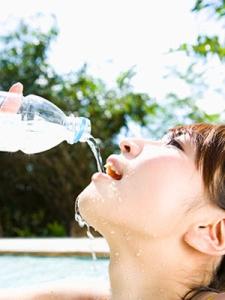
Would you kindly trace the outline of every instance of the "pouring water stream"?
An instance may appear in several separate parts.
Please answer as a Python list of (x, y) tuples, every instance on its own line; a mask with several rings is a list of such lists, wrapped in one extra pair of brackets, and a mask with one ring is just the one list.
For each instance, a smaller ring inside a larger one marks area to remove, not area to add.
[[(92, 244), (92, 240), (94, 240), (94, 237), (91, 232), (89, 224), (83, 219), (79, 212), (78, 200), (78, 196), (75, 202), (75, 221), (77, 221), (80, 227), (84, 227), (85, 226), (87, 227), (87, 231), (86, 233), (90, 241), (90, 248), (92, 256), (93, 261), (95, 262), (97, 259), (96, 254), (93, 248)], [(102, 159), (99, 146), (98, 145), (96, 139), (92, 136), (91, 135), (87, 141), (87, 142), (96, 160), (98, 172), (104, 172), (104, 168), (103, 166)], [(95, 270), (97, 269), (96, 264), (94, 264), (94, 268)]]

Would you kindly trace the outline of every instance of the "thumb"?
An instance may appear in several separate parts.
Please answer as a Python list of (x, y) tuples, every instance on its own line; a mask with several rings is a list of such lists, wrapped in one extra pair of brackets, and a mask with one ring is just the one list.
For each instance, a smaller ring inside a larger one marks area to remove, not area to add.
[(0, 111), (1, 112), (17, 113), (20, 107), (22, 102), (22, 99), (23, 85), (19, 82), (15, 84), (11, 86), (11, 87), (9, 90), (10, 93), (15, 93), (15, 96), (10, 96), (6, 97), (6, 98), (1, 106)]
[(10, 87), (9, 92), (15, 93), (22, 94), (23, 90), (23, 85), (19, 82), (14, 84)]

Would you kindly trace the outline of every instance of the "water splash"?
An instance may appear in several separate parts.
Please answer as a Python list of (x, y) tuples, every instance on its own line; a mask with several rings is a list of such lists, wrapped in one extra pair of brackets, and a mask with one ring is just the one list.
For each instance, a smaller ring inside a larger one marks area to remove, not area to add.
[[(87, 230), (86, 234), (89, 239), (90, 243), (89, 245), (91, 252), (92, 258), (94, 263), (93, 268), (94, 266), (94, 270), (97, 270), (96, 261), (97, 259), (96, 254), (93, 248), (93, 244), (92, 242), (94, 239), (94, 237), (92, 233), (91, 232), (89, 224), (84, 220), (80, 214), (79, 210), (79, 206), (78, 201), (79, 197), (78, 196), (75, 202), (75, 222), (76, 220), (81, 228), (83, 228), (85, 225), (87, 229)], [(99, 146), (96, 140), (93, 136), (90, 136), (87, 142), (96, 160), (98, 172), (104, 172), (104, 167), (102, 161), (102, 159)]]
[[(97, 257), (95, 252), (93, 248), (92, 242), (91, 241), (94, 240), (95, 237), (93, 235), (90, 230), (90, 226), (88, 224), (87, 227), (87, 232), (86, 232), (88, 237), (90, 241), (90, 242), (89, 246), (91, 251), (93, 261), (97, 261)], [(97, 268), (96, 264), (94, 264), (94, 269), (96, 270)]]
[(85, 225), (87, 228), (87, 229), (86, 233), (88, 238), (89, 238), (90, 242), (89, 247), (91, 251), (92, 258), (94, 262), (94, 266), (93, 264), (94, 270), (97, 270), (97, 267), (95, 262), (97, 259), (96, 253), (95, 252), (93, 248), (92, 241), (93, 239), (94, 241), (94, 236), (92, 234), (90, 230), (90, 226), (89, 225), (82, 217), (79, 211), (79, 207), (78, 202), (79, 197), (77, 197), (75, 201), (75, 222), (76, 220), (78, 224), (82, 229)]

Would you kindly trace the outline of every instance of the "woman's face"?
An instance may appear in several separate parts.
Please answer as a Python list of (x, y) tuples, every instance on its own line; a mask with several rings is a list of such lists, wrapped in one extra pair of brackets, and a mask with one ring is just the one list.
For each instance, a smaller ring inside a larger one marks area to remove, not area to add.
[[(152, 141), (143, 139), (125, 139), (120, 143), (121, 154), (117, 155), (111, 155), (107, 161), (109, 166), (108, 171), (110, 175), (98, 173), (93, 175), (91, 183), (79, 196), (79, 210), (84, 219), (97, 230), (104, 235), (115, 232), (118, 228), (121, 232), (137, 233), (138, 235), (159, 236), (168, 236), (183, 225), (187, 216), (186, 211), (194, 203), (198, 203), (198, 199), (203, 195), (203, 183), (200, 172), (196, 169), (194, 147), (190, 140), (189, 135), (185, 134), (175, 138), (175, 140), (167, 139), (169, 140)], [(114, 171), (122, 175), (122, 179), (116, 180), (121, 176), (116, 176)]]

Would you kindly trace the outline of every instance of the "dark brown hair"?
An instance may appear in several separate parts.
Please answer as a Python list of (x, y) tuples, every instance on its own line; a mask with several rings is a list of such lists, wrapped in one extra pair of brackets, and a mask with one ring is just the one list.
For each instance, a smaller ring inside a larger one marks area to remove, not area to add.
[[(169, 130), (169, 134), (174, 138), (182, 134), (188, 134), (195, 147), (195, 161), (197, 168), (201, 170), (205, 191), (209, 199), (219, 207), (225, 210), (225, 125), (221, 124), (217, 125), (202, 123), (183, 126), (178, 126)], [(183, 296), (182, 300), (191, 300), (200, 293), (208, 291), (220, 293), (225, 291), (225, 256), (223, 256), (220, 263), (214, 271), (210, 283), (206, 286), (196, 286)]]

